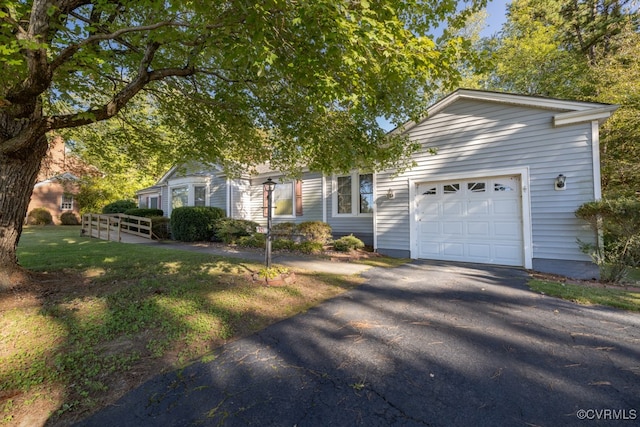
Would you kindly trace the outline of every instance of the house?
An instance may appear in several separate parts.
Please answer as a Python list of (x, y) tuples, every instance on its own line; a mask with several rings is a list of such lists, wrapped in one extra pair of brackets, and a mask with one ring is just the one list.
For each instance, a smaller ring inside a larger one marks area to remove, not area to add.
[(80, 217), (79, 207), (75, 197), (79, 189), (78, 183), (80, 178), (89, 174), (96, 174), (96, 170), (85, 164), (76, 157), (68, 153), (63, 139), (59, 136), (55, 136), (50, 142), (47, 154), (43, 160), (37, 180), (33, 190), (27, 212), (37, 208), (44, 208), (49, 211), (55, 224), (60, 224), (60, 215), (66, 212), (71, 212)]
[(335, 237), (352, 233), (381, 253), (398, 257), (506, 265), (577, 277), (597, 277), (597, 267), (578, 249), (577, 240), (596, 243), (598, 237), (573, 214), (582, 203), (600, 198), (599, 127), (618, 107), (613, 105), (460, 89), (433, 105), (423, 120), (406, 124), (391, 132), (404, 134), (422, 148), (412, 155), (416, 167), (399, 174), (392, 170), (373, 173), (354, 172), (328, 176), (311, 171), (305, 172), (301, 181), (279, 180), (279, 173), (262, 168), (257, 175), (230, 179), (219, 168), (197, 164), (174, 167), (153, 187), (139, 192), (141, 205), (159, 205), (168, 217), (177, 206), (216, 206), (225, 209), (228, 216), (266, 223), (263, 183), (269, 176), (278, 182), (274, 195), (273, 222), (321, 220), (331, 225)]

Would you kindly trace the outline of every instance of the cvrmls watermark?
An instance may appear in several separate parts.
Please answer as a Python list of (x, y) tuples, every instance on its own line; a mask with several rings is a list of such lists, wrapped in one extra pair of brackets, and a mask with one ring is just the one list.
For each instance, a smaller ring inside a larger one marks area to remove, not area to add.
[(634, 409), (626, 410), (628, 409), (579, 409), (576, 413), (577, 418), (581, 420), (637, 420), (637, 411)]

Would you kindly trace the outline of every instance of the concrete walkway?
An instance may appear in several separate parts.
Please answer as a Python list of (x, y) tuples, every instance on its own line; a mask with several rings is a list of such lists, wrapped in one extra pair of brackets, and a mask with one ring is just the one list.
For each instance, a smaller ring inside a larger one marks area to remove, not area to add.
[[(236, 258), (261, 262), (265, 262), (265, 255), (264, 251), (245, 250), (235, 248), (209, 244), (200, 242), (190, 243), (170, 241), (162, 241), (152, 240), (125, 233), (121, 233), (120, 243), (123, 243), (157, 247), (169, 250), (177, 250), (190, 251), (226, 257)], [(274, 252), (272, 256), (272, 263), (290, 268), (318, 272), (339, 274), (342, 275), (358, 275), (372, 267), (366, 265), (341, 261), (332, 261), (328, 259), (316, 256), (297, 255), (280, 253)]]

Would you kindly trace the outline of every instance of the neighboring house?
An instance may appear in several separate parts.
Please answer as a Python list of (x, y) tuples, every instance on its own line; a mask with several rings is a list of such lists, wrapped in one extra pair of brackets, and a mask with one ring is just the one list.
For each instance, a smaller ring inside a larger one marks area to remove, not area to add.
[(335, 237), (352, 233), (384, 254), (400, 257), (506, 265), (579, 277), (594, 277), (598, 272), (588, 257), (579, 250), (576, 239), (596, 244), (597, 236), (573, 214), (582, 203), (600, 198), (599, 127), (618, 107), (611, 105), (461, 89), (454, 92), (429, 109), (427, 118), (395, 130), (420, 143), (422, 148), (412, 156), (416, 166), (401, 174), (391, 171), (326, 176), (320, 173), (305, 172), (301, 181), (280, 180), (280, 174), (263, 168), (257, 175), (230, 179), (218, 168), (194, 164), (172, 169), (153, 187), (139, 192), (141, 204), (147, 207), (156, 202), (169, 217), (173, 208), (180, 206), (215, 206), (225, 209), (228, 216), (266, 223), (265, 201), (262, 183), (270, 177), (278, 182), (274, 195), (273, 223), (319, 220), (330, 223)]
[(72, 212), (79, 218), (79, 208), (75, 197), (79, 189), (78, 182), (81, 177), (88, 174), (96, 174), (95, 170), (67, 152), (64, 141), (57, 136), (51, 140), (48, 152), (42, 164), (30, 201), (27, 212), (37, 208), (44, 208), (49, 211), (55, 224), (60, 224), (60, 215), (66, 212)]

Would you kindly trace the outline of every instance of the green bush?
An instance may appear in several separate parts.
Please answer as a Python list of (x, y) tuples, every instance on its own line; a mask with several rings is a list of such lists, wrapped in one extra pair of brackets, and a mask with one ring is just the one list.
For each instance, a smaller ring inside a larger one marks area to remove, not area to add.
[(295, 250), (297, 245), (294, 241), (287, 239), (276, 239), (272, 241), (272, 249), (275, 250)]
[(27, 224), (32, 225), (49, 225), (53, 223), (53, 219), (51, 213), (45, 208), (35, 208), (28, 214), (27, 219)]
[(80, 221), (76, 214), (72, 212), (65, 212), (60, 215), (60, 219), (61, 225), (80, 225)]
[(296, 249), (303, 253), (308, 254), (318, 254), (322, 252), (324, 248), (323, 244), (319, 242), (313, 241), (306, 241), (300, 243), (296, 245)]
[(236, 242), (238, 246), (246, 248), (265, 248), (266, 235), (259, 233), (255, 233), (250, 236), (243, 236), (239, 238)]
[(189, 242), (194, 241), (210, 241), (214, 236), (216, 220), (217, 221), (225, 216), (225, 210), (213, 207), (178, 207), (171, 212), (170, 225), (172, 236), (174, 240)]
[(341, 252), (346, 252), (357, 249), (361, 249), (365, 246), (363, 242), (359, 239), (352, 235), (347, 235), (349, 236), (344, 236), (333, 242), (334, 249)]
[(332, 230), (330, 225), (324, 222), (320, 221), (309, 221), (298, 224), (297, 229), (297, 233), (303, 236), (306, 241), (315, 242), (322, 244), (324, 244), (330, 240), (332, 235)]
[(295, 223), (291, 222), (282, 222), (284, 223), (279, 223), (272, 225), (271, 229), (271, 233), (273, 238), (282, 239), (292, 240), (297, 231), (297, 227)]
[(144, 217), (148, 218), (155, 217), (162, 217), (164, 213), (162, 209), (140, 208), (132, 208), (134, 209), (129, 209), (124, 212), (124, 214), (134, 216)]
[(249, 236), (253, 234), (258, 226), (256, 222), (246, 220), (229, 218), (223, 218), (216, 221), (214, 225), (214, 236), (216, 241), (220, 241), (228, 244), (236, 242), (238, 238), (245, 236)]
[(171, 235), (170, 226), (170, 219), (166, 217), (162, 216), (153, 216), (148, 218), (152, 221), (152, 232), (154, 237), (161, 240), (165, 240), (170, 239)]
[(128, 200), (119, 200), (108, 204), (102, 209), (102, 213), (104, 214), (125, 213), (126, 210), (137, 208), (137, 206), (135, 202)]
[(602, 231), (604, 245), (601, 247), (578, 240), (580, 249), (591, 256), (593, 260), (600, 268), (601, 281), (618, 282), (625, 277), (630, 267), (640, 267), (640, 200), (633, 198), (619, 198), (617, 199), (606, 199), (585, 203), (578, 208), (575, 213), (577, 217), (586, 221), (595, 233)]

